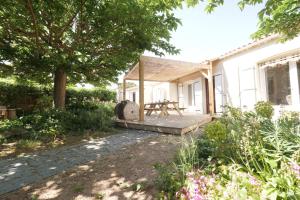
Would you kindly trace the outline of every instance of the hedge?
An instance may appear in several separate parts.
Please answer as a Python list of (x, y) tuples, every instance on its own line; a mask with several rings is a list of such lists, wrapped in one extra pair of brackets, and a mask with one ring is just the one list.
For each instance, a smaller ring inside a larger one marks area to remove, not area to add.
[[(52, 96), (54, 90), (50, 87), (46, 87), (38, 85), (25, 85), (16, 83), (8, 82), (0, 82), (0, 105), (2, 105), (13, 108), (20, 108), (25, 111), (31, 111), (37, 103), (40, 98)], [(97, 87), (93, 89), (85, 89), (67, 88), (66, 100), (66, 104), (71, 103), (77, 102), (81, 102), (85, 100), (91, 100), (101, 102), (115, 101), (116, 97), (116, 93), (114, 91), (110, 91), (106, 89)]]
[(30, 110), (36, 104), (37, 100), (38, 99), (44, 96), (49, 96), (51, 93), (49, 88), (39, 86), (18, 84), (7, 82), (0, 82), (0, 105), (4, 105), (8, 107), (15, 108), (21, 108), (24, 110)]

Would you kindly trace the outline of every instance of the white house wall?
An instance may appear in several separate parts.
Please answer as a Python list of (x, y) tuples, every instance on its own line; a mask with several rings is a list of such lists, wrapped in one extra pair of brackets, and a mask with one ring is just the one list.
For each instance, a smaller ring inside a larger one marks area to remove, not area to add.
[[(144, 102), (146, 103), (157, 102), (167, 100), (174, 101), (178, 101), (177, 88), (177, 84), (173, 83), (165, 82), (145, 82), (144, 91)], [(137, 94), (136, 95), (136, 103), (139, 103), (139, 88), (138, 86), (126, 89), (126, 99), (132, 101), (133, 101), (133, 93)]]
[(274, 41), (242, 52), (236, 55), (231, 56), (220, 61), (215, 65), (213, 71), (214, 75), (222, 74), (223, 87), (224, 97), (224, 102), (228, 104), (236, 107), (247, 108), (252, 108), (255, 103), (260, 100), (267, 100), (266, 91), (265, 81), (264, 76), (264, 71), (256, 65), (263, 60), (276, 56), (284, 55), (289, 52), (295, 51), (300, 49), (300, 37), (298, 37), (293, 40), (282, 43), (278, 43)]

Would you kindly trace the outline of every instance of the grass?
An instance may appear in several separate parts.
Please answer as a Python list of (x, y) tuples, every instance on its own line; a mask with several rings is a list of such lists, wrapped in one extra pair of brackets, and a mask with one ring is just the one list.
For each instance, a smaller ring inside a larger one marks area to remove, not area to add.
[(23, 139), (19, 140), (16, 144), (16, 147), (19, 149), (31, 149), (33, 150), (39, 148), (42, 144), (42, 142), (37, 140)]
[(104, 199), (105, 195), (102, 193), (97, 193), (96, 195), (95, 193), (95, 198), (99, 200), (100, 200)]
[(83, 185), (81, 184), (76, 184), (74, 185), (73, 186), (73, 190), (75, 193), (79, 193), (83, 191), (84, 189)]

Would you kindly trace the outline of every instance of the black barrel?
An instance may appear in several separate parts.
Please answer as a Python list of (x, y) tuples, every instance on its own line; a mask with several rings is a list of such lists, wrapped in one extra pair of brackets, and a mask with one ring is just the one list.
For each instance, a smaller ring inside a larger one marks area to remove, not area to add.
[(116, 105), (115, 110), (115, 114), (118, 118), (119, 119), (123, 119), (124, 121), (124, 109), (126, 105), (129, 101), (127, 100), (123, 101), (122, 101)]

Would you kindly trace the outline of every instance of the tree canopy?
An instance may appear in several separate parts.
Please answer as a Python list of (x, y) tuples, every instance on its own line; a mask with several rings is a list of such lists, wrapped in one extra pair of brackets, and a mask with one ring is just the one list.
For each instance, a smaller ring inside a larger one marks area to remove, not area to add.
[(68, 81), (75, 82), (81, 81), (99, 83), (113, 80), (119, 72), (127, 68), (131, 63), (135, 62), (140, 53), (147, 50), (159, 55), (165, 52), (174, 53), (178, 52), (175, 47), (169, 44), (170, 32), (176, 28), (179, 22), (170, 11), (180, 5), (174, 1), (150, 0), (146, 1), (132, 0), (79, 0), (39, 1), (25, 0), (21, 1), (15, 0), (3, 0), (0, 7), (0, 51), (1, 72), (18, 75), (20, 77), (32, 78), (40, 82), (47, 82), (52, 81), (52, 75), (57, 67), (64, 68), (68, 75)]
[[(8, 74), (24, 79), (31, 79), (43, 83), (50, 83), (54, 80), (54, 85), (59, 84), (58, 89), (65, 87), (66, 81), (71, 83), (86, 82), (97, 84), (105, 83), (116, 80), (118, 74), (136, 62), (140, 54), (147, 50), (161, 56), (166, 52), (173, 54), (179, 51), (169, 43), (170, 32), (176, 29), (180, 21), (172, 14), (172, 10), (180, 6), (182, 1), (164, 0), (57, 0), (53, 1), (35, 0), (2, 0), (0, 7), (0, 73), (3, 77)], [(62, 91), (57, 95), (62, 96), (66, 92)]]

